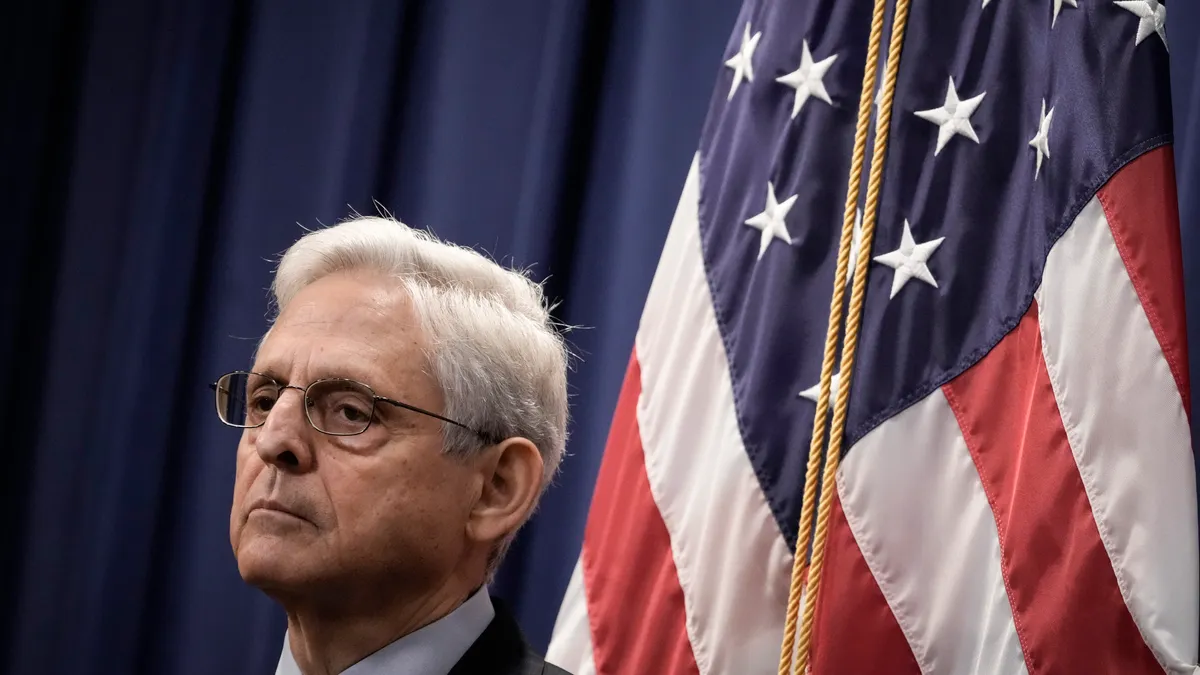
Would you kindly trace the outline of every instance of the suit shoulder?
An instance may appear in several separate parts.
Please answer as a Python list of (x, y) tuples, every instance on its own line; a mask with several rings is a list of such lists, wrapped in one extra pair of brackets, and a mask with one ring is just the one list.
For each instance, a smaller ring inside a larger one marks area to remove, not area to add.
[(495, 612), (493, 620), (467, 651), (451, 671), (450, 675), (570, 675), (567, 671), (545, 662), (544, 658), (533, 650), (525, 639), (514, 617), (502, 602), (493, 597)]

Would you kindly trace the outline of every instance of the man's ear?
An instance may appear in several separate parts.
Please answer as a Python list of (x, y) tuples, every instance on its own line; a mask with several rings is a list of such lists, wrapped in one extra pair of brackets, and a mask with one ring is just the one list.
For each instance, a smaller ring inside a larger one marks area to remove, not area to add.
[(484, 453), (477, 466), (482, 478), (481, 490), (468, 518), (467, 533), (472, 540), (482, 542), (497, 542), (518, 529), (528, 517), (534, 506), (542, 487), (543, 461), (540, 453), (532, 441), (518, 436), (501, 442)]

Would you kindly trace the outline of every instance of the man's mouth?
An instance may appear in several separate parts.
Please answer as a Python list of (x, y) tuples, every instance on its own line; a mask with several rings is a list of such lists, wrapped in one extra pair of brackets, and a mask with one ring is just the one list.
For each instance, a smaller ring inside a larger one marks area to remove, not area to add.
[(308, 520), (291, 508), (276, 500), (268, 498), (260, 498), (252, 502), (247, 512), (247, 517), (252, 514), (259, 511), (270, 514), (287, 516), (308, 522)]

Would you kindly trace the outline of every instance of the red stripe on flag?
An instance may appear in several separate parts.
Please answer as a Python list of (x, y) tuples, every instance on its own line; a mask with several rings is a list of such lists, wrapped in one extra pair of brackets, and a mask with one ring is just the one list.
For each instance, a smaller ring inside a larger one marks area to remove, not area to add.
[(986, 356), (943, 388), (976, 465), (997, 525), (1005, 584), (1029, 673), (1162, 673), (1162, 669), (1144, 641), (1123, 600), (1112, 565), (1102, 543), (1062, 422), (1043, 357), (1037, 305), (1033, 304), (1016, 328)]
[(1110, 225), (1111, 232), (1137, 294), (1178, 386), (1185, 409), (1190, 419), (1190, 393), (1180, 232), (1172, 147), (1164, 146), (1142, 155), (1121, 169), (1097, 194)]
[(865, 561), (849, 527), (839, 498), (835, 495), (820, 593), (815, 615), (811, 669), (812, 675), (839, 675), (851, 673), (887, 673), (897, 675), (920, 674), (920, 669), (908, 643)]
[(684, 599), (671, 551), (669, 535), (650, 490), (636, 410), (641, 391), (640, 369), (635, 352), (629, 365), (611, 427), (586, 526), (582, 557), (594, 658), (599, 675), (658, 673), (680, 675), (699, 673), (687, 634)]

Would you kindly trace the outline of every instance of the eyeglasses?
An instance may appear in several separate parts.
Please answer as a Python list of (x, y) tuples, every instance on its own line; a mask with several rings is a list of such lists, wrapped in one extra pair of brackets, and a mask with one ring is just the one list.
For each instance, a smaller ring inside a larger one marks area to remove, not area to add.
[(215, 392), (217, 415), (224, 424), (238, 428), (257, 428), (264, 425), (271, 410), (285, 389), (293, 389), (302, 392), (306, 417), (310, 425), (319, 432), (335, 436), (352, 436), (365, 433), (374, 418), (376, 403), (381, 402), (418, 413), (473, 432), (488, 443), (495, 443), (491, 436), (466, 425), (438, 414), (398, 401), (377, 395), (368, 385), (348, 379), (332, 378), (318, 380), (305, 387), (281, 384), (269, 376), (245, 371), (236, 371), (221, 376), (216, 382), (209, 385)]

